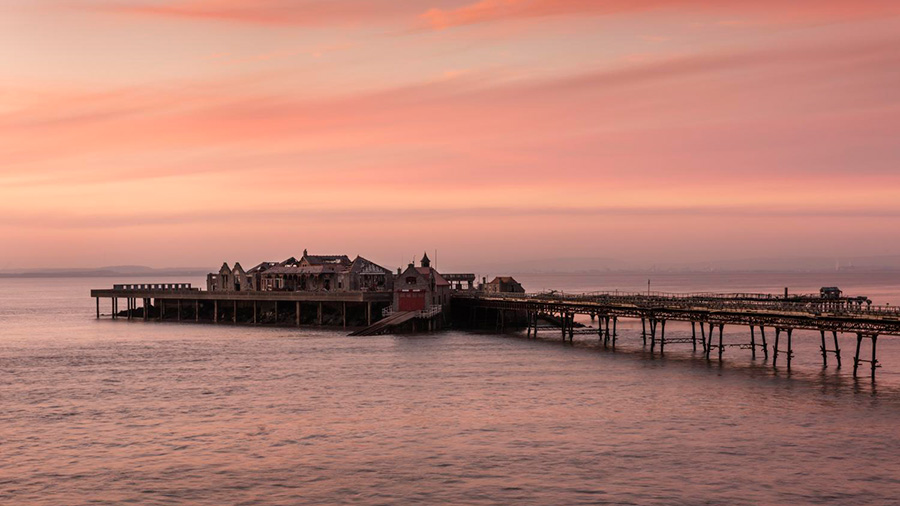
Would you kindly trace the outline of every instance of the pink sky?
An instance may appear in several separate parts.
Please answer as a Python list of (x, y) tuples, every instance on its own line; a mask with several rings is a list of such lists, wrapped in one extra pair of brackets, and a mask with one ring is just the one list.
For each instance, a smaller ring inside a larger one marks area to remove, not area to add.
[(900, 2), (823, 0), (285, 0), (0, 0), (0, 268), (129, 264), (215, 267), (225, 260), (245, 264), (310, 252), (360, 254), (392, 267), (425, 250), (438, 249), (445, 268), (473, 268), (505, 258), (604, 257), (647, 264), (740, 258), (805, 256), (842, 257), (900, 253)]

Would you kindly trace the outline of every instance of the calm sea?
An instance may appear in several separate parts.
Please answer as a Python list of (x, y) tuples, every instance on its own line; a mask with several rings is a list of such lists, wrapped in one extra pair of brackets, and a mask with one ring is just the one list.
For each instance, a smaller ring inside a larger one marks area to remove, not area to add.
[[(556, 332), (545, 332), (541, 339), (448, 331), (438, 334), (352, 338), (335, 331), (96, 320), (88, 289), (143, 279), (0, 279), (0, 505), (158, 504), (240, 505), (449, 503), (482, 504), (900, 504), (900, 338), (880, 338), (878, 382), (851, 378), (853, 338), (843, 337), (844, 368), (822, 367), (817, 334), (795, 334), (797, 358), (791, 373), (738, 348), (727, 349), (724, 362), (707, 362), (686, 345), (669, 345), (665, 359), (642, 350), (638, 325), (622, 323), (620, 345), (615, 352), (598, 347), (595, 336), (577, 336), (574, 345), (562, 344)], [(833, 275), (651, 275), (651, 288), (666, 291), (816, 291), (821, 285), (838, 285), (850, 294), (868, 295), (877, 303), (900, 303), (899, 276), (837, 273)], [(527, 288), (575, 290), (646, 290), (647, 275), (520, 276)], [(726, 342), (747, 341), (748, 329), (726, 327)], [(690, 332), (676, 324), (666, 335)]]

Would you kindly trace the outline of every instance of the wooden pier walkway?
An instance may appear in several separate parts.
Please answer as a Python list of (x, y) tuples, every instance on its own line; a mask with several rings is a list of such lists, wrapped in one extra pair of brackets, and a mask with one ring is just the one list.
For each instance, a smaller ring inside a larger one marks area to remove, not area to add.
[[(864, 298), (828, 298), (813, 296), (795, 296), (783, 297), (766, 294), (690, 294), (599, 292), (580, 294), (551, 292), (539, 294), (459, 294), (453, 298), (457, 318), (468, 318), (474, 322), (479, 310), (495, 311), (498, 328), (503, 328), (506, 321), (524, 317), (528, 338), (539, 331), (538, 319), (547, 314), (561, 322), (559, 329), (563, 339), (571, 341), (575, 332), (574, 315), (588, 315), (600, 323), (594, 330), (605, 345), (616, 345), (618, 319), (624, 318), (639, 319), (641, 323), (644, 343), (649, 339), (652, 352), (657, 345), (663, 353), (667, 344), (690, 343), (696, 351), (699, 330), (700, 343), (707, 359), (715, 349), (720, 360), (725, 346), (736, 346), (751, 349), (754, 359), (758, 349), (769, 356), (766, 328), (774, 329), (773, 365), (777, 365), (779, 356), (784, 355), (789, 369), (793, 356), (793, 331), (799, 329), (817, 331), (821, 338), (821, 355), (826, 366), (829, 354), (834, 355), (839, 368), (842, 360), (837, 333), (853, 333), (857, 339), (853, 364), (855, 377), (861, 364), (869, 363), (873, 379), (879, 364), (876, 357), (878, 335), (900, 336), (900, 308), (892, 306), (873, 306)], [(750, 343), (724, 343), (724, 329), (725, 325), (750, 327)], [(692, 329), (692, 338), (667, 338), (665, 334), (666, 321), (690, 322)], [(871, 341), (871, 360), (859, 358), (864, 339)], [(825, 334), (830, 334), (834, 347), (829, 350)], [(759, 342), (755, 337), (759, 329)]]

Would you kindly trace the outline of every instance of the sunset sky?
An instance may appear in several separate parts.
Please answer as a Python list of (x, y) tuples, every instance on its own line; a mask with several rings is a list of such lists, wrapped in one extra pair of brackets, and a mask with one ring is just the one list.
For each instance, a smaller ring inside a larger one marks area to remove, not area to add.
[(646, 264), (739, 258), (807, 256), (842, 257), (900, 253), (900, 1), (885, 0), (0, 0), (0, 269), (115, 265), (208, 266), (239, 260), (246, 266), (303, 252), (361, 254), (392, 268), (425, 250), (438, 250), (445, 268), (474, 268), (506, 258), (605, 257)]

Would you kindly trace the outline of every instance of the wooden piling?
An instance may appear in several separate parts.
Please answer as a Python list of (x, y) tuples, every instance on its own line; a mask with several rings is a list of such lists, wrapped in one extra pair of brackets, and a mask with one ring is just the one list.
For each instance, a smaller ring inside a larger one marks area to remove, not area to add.
[(856, 378), (859, 364), (859, 359), (861, 344), (863, 337), (863, 333), (857, 333), (857, 342), (855, 355), (854, 360), (853, 377)]
[(755, 333), (755, 329), (753, 325), (750, 325), (751, 335), (751, 353), (752, 359), (756, 360), (756, 350)]
[(617, 337), (617, 317), (614, 316), (612, 322), (613, 320), (612, 327), (612, 347), (615, 348)]
[(665, 331), (666, 321), (664, 318), (661, 322), (660, 343), (660, 354), (664, 353), (665, 339)]
[(781, 328), (776, 327), (775, 341), (773, 349), (773, 367), (775, 367), (777, 363), (777, 360), (779, 352), (779, 342), (780, 338)]
[(764, 326), (760, 326), (760, 332), (762, 344), (762, 346), (764, 353), (764, 358), (768, 360), (768, 350), (766, 338), (765, 333), (765, 328)]
[(787, 355), (787, 369), (790, 370), (791, 366), (792, 356), (793, 358), (792, 345), (792, 334), (793, 328), (788, 327), (786, 331), (788, 344)]
[(719, 361), (722, 361), (724, 348), (723, 343), (723, 336), (724, 324), (720, 324), (719, 327), (718, 353)]
[(840, 370), (841, 366), (841, 352), (838, 340), (837, 331), (833, 331), (833, 338), (835, 350), (835, 354), (837, 363), (837, 366)]

